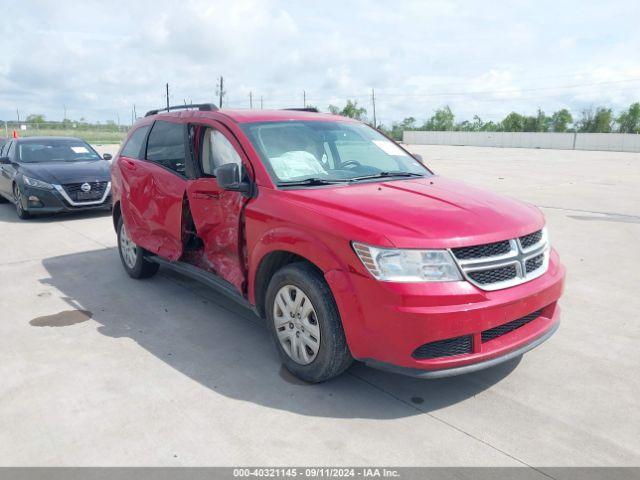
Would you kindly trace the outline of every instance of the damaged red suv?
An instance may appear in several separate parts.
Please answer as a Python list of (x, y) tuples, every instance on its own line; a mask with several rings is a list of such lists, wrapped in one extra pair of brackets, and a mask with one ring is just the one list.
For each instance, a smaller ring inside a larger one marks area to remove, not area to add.
[(132, 278), (150, 277), (162, 266), (200, 280), (250, 306), (266, 321), (285, 366), (296, 376), (310, 382), (321, 382), (342, 373), (354, 359), (379, 368), (426, 378), (450, 376), (480, 370), (518, 356), (542, 343), (558, 329), (559, 320), (558, 300), (563, 290), (564, 269), (548, 239), (543, 216), (538, 208), (436, 175), (407, 151), (371, 127), (347, 118), (301, 110), (263, 111), (218, 110), (214, 105), (204, 104), (150, 112), (134, 126), (112, 166), (113, 214), (122, 264)]

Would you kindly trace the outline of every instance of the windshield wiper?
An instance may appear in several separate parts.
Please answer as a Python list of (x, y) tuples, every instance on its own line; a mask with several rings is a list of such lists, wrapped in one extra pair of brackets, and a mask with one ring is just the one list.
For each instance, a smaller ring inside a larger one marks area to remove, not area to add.
[(390, 177), (423, 177), (426, 175), (409, 172), (397, 171), (383, 171), (378, 173), (370, 175), (350, 178), (349, 181), (357, 181), (371, 179)]
[(313, 177), (302, 180), (296, 181), (284, 181), (276, 183), (279, 186), (306, 186), (327, 185), (331, 184), (344, 183), (350, 181), (347, 179), (324, 179), (316, 177)]

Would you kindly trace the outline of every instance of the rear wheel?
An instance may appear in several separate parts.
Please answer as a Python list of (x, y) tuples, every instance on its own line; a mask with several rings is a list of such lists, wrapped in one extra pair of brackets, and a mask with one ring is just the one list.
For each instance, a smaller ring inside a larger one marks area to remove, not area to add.
[(118, 248), (121, 260), (125, 270), (130, 277), (138, 279), (151, 277), (158, 271), (159, 266), (156, 262), (151, 262), (145, 258), (145, 251), (139, 247), (131, 240), (121, 217), (118, 226)]
[(266, 310), (268, 324), (284, 364), (289, 371), (301, 379), (313, 383), (322, 382), (337, 376), (350, 366), (352, 359), (347, 344), (338, 310), (330, 290), (321, 274), (312, 266), (306, 263), (295, 263), (286, 266), (275, 274), (270, 281), (266, 296)]
[(14, 184), (13, 188), (14, 202), (16, 208), (16, 212), (19, 218), (24, 220), (25, 219), (29, 219), (31, 215), (28, 211), (24, 210), (22, 202), (22, 194), (18, 185)]

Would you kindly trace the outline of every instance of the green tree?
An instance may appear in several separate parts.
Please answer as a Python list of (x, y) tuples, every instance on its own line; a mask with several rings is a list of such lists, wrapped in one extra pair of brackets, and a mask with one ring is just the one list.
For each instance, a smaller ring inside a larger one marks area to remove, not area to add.
[(546, 116), (544, 112), (539, 108), (536, 116), (528, 116), (524, 117), (523, 127), (523, 131), (528, 132), (546, 132), (549, 130), (550, 118)]
[(619, 126), (617, 130), (621, 133), (640, 133), (640, 102), (636, 102), (631, 105), (628, 110), (621, 113), (616, 120)]
[(500, 123), (500, 130), (508, 132), (519, 132), (524, 131), (525, 117), (515, 112), (510, 112)]
[(454, 129), (454, 115), (451, 110), (449, 106), (445, 106), (444, 108), (436, 110), (431, 118), (424, 123), (422, 129), (426, 130), (437, 131), (449, 131)]
[(566, 109), (562, 109), (553, 113), (551, 117), (551, 121), (550, 125), (553, 132), (568, 132), (568, 126), (573, 123), (573, 118), (570, 112)]
[(328, 108), (330, 113), (360, 120), (364, 120), (366, 118), (367, 110), (362, 107), (358, 107), (357, 101), (347, 100), (347, 103), (344, 108), (340, 109), (338, 107), (330, 104)]
[(595, 111), (591, 108), (583, 110), (581, 118), (578, 123), (578, 131), (585, 133), (611, 133), (614, 120), (613, 122), (613, 110), (602, 107), (598, 107)]
[(396, 140), (402, 140), (402, 132), (408, 130), (417, 130), (415, 117), (407, 117), (400, 122), (394, 122), (390, 131), (383, 129), (381, 125), (380, 129), (388, 135), (389, 135)]
[(45, 121), (45, 115), (41, 114), (31, 114), (26, 117), (26, 122), (31, 123), (44, 123)]

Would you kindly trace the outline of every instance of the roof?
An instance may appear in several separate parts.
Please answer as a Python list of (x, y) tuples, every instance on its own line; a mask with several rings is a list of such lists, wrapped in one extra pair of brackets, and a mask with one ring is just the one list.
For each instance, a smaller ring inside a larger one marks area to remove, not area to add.
[(182, 117), (186, 116), (195, 117), (215, 118), (216, 116), (223, 115), (238, 123), (245, 123), (298, 120), (313, 121), (330, 121), (355, 122), (356, 120), (341, 116), (325, 113), (319, 113), (303, 111), (289, 110), (260, 110), (238, 109), (221, 109), (215, 111), (181, 110), (170, 112), (160, 112), (153, 117)]
[(29, 136), (27, 137), (19, 137), (14, 140), (23, 141), (33, 141), (54, 140), (75, 140), (84, 142), (85, 141), (77, 137), (63, 136)]

